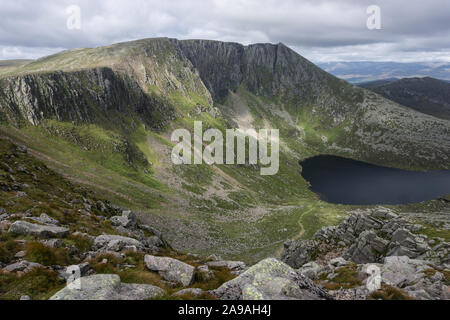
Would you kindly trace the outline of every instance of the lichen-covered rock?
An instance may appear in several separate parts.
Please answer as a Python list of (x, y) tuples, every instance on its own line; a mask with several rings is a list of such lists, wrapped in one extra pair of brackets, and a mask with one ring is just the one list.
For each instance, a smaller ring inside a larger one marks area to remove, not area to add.
[(405, 256), (393, 256), (391, 257), (386, 257), (384, 263), (381, 268), (382, 281), (387, 284), (393, 286), (401, 288), (405, 287), (414, 283), (420, 280), (425, 276), (423, 271), (429, 268), (426, 262), (422, 260), (414, 260), (409, 258)]
[(23, 221), (16, 221), (10, 226), (9, 231), (11, 233), (26, 236), (33, 236), (41, 238), (48, 238), (52, 237), (63, 238), (68, 235), (70, 230), (68, 228), (51, 225), (45, 225), (35, 224)]
[(124, 249), (130, 249), (131, 247), (135, 247), (139, 250), (143, 250), (144, 246), (141, 242), (135, 239), (127, 237), (115, 235), (101, 235), (96, 237), (94, 241), (93, 248), (94, 251), (109, 251), (118, 252)]
[(318, 287), (311, 281), (284, 263), (273, 258), (268, 258), (251, 267), (246, 271), (236, 278), (223, 284), (222, 286), (211, 292), (220, 299), (227, 300), (256, 299), (297, 299), (301, 300), (322, 299), (332, 299), (323, 289)]
[(11, 272), (27, 272), (31, 271), (36, 268), (45, 268), (44, 266), (38, 263), (31, 262), (24, 260), (8, 265), (2, 269), (4, 270), (2, 271)]
[(107, 274), (100, 274), (87, 277), (83, 277), (77, 280), (79, 284), (72, 282), (72, 286), (68, 286), (58, 292), (49, 299), (52, 300), (142, 300), (155, 298), (165, 294), (165, 291), (158, 287), (144, 284), (133, 284), (121, 283), (119, 275)]
[(159, 287), (147, 284), (137, 284), (121, 283), (120, 300), (147, 300), (156, 298), (164, 295), (165, 291)]
[(182, 297), (188, 295), (186, 296), (193, 297), (198, 297), (205, 293), (205, 291), (199, 288), (187, 288), (178, 291), (173, 294), (172, 295), (172, 296), (177, 297)]
[(146, 255), (144, 258), (147, 268), (152, 271), (158, 272), (165, 280), (182, 284), (183, 286), (187, 286), (192, 283), (194, 278), (195, 268), (190, 265), (175, 259), (167, 257), (158, 257), (150, 255)]

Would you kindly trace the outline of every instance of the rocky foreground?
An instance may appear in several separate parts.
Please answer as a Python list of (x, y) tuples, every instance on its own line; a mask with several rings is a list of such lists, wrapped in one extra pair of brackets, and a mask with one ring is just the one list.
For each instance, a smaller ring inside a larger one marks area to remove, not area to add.
[[(191, 299), (257, 300), (262, 299), (304, 300), (331, 299), (450, 299), (449, 243), (442, 238), (423, 234), (424, 226), (415, 222), (410, 218), (381, 207), (351, 213), (340, 225), (321, 229), (309, 240), (287, 242), (281, 261), (270, 257), (248, 268), (243, 262), (223, 260), (217, 256), (201, 257), (194, 254), (183, 254), (171, 248), (160, 232), (151, 226), (139, 223), (135, 213), (100, 199), (87, 190), (75, 186), (32, 157), (25, 147), (16, 145), (5, 139), (1, 139), (0, 188), (2, 196), (0, 200), (0, 299), (107, 300)], [(448, 210), (442, 213), (442, 219), (433, 222), (448, 231)]]
[[(338, 299), (365, 299), (369, 297), (378, 297), (389, 296), (399, 298), (432, 299), (450, 299), (450, 243), (439, 237), (430, 237), (421, 233), (426, 228), (409, 217), (396, 214), (391, 210), (381, 207), (373, 209), (355, 211), (338, 226), (322, 228), (314, 235), (313, 239), (299, 242), (291, 241), (286, 242), (282, 260), (302, 274), (308, 277), (329, 290), (329, 293)], [(369, 292), (367, 282), (369, 278), (374, 279), (381, 286), (381, 290), (375, 292)], [(444, 229), (449, 230), (448, 220), (449, 210), (443, 222), (435, 221)]]

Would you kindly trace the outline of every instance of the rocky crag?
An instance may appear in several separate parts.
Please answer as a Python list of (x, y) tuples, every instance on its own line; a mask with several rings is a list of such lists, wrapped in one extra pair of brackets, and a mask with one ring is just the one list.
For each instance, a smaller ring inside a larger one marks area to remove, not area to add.
[[(450, 243), (439, 236), (428, 236), (422, 233), (425, 227), (418, 222), (417, 218), (398, 214), (387, 208), (379, 207), (374, 209), (355, 211), (337, 226), (323, 228), (316, 233), (311, 240), (286, 242), (282, 260), (305, 275), (331, 290), (331, 294), (337, 298), (356, 299), (393, 295), (397, 297), (423, 299), (449, 299), (450, 287)], [(376, 272), (379, 277), (382, 290), (374, 293), (369, 292), (367, 285), (367, 279), (372, 276), (372, 272)], [(434, 222), (445, 230), (449, 230), (447, 209), (443, 211), (446, 216), (443, 220), (438, 219)], [(433, 217), (429, 217), (428, 222), (433, 221)]]

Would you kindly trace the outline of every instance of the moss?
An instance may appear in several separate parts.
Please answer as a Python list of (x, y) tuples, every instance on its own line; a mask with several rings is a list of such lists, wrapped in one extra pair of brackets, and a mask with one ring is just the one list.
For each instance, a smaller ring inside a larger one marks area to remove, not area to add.
[(198, 288), (202, 289), (206, 291), (215, 289), (219, 287), (224, 283), (229, 281), (237, 277), (230, 273), (230, 272), (227, 268), (217, 267), (211, 267), (209, 268), (214, 274), (214, 276), (210, 278), (205, 278), (203, 274), (197, 270), (195, 274), (195, 283), (190, 287), (194, 288)]
[(15, 253), (16, 253), (22, 249), (22, 245), (18, 243), (18, 242), (11, 239), (6, 240), (4, 243), (2, 239), (0, 239), (0, 262), (7, 264), (11, 262), (13, 260)]
[(63, 266), (71, 264), (73, 261), (69, 256), (68, 251), (64, 248), (59, 248), (55, 249), (44, 245), (38, 242), (29, 242), (26, 246), (26, 254), (25, 259), (31, 262), (35, 262), (47, 266), (61, 265)]
[[(323, 284), (323, 287), (329, 290), (348, 289), (358, 287), (362, 285), (362, 280), (360, 279), (356, 264), (350, 264), (336, 269), (334, 272), (336, 276)], [(326, 279), (326, 275), (321, 275), (319, 279)]]
[(31, 271), (21, 276), (11, 273), (0, 273), (0, 299), (5, 300), (18, 300), (21, 296), (26, 295), (30, 296), (31, 299), (36, 300), (45, 300), (49, 298), (54, 294), (65, 286), (65, 281), (58, 278), (58, 273), (42, 268), (36, 268)]
[(382, 285), (381, 289), (373, 292), (368, 296), (368, 300), (413, 300), (415, 299), (411, 297), (406, 293), (400, 289), (390, 286), (386, 285)]
[(74, 245), (81, 252), (86, 252), (90, 250), (94, 242), (90, 239), (79, 235), (70, 234), (68, 237), (63, 240), (66, 244), (70, 245)]

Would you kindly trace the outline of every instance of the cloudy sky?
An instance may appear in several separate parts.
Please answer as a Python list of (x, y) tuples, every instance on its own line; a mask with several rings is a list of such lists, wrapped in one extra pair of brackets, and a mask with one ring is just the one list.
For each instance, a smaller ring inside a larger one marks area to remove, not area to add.
[[(98, 46), (135, 39), (164, 36), (182, 39), (197, 38), (240, 42), (245, 44), (261, 42), (284, 43), (314, 62), (371, 60), (408, 62), (421, 61), (450, 61), (450, 0), (444, 0), (275, 0), (75, 0), (2, 0), (0, 6), (0, 59), (35, 58), (70, 48)], [(371, 5), (378, 5), (381, 11), (381, 29), (368, 30), (367, 23), (369, 16), (366, 9)], [(80, 7), (80, 29), (77, 24), (76, 12), (67, 8)]]

